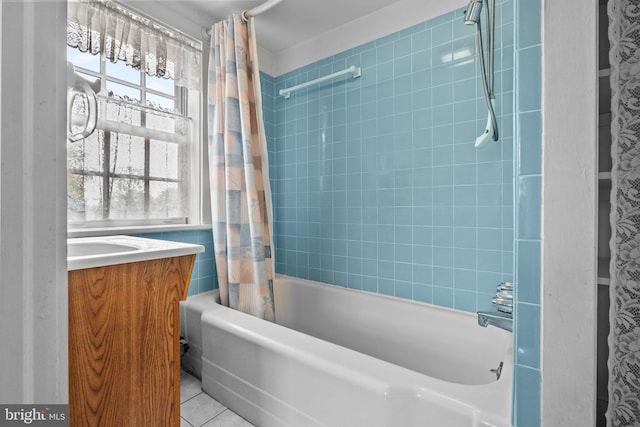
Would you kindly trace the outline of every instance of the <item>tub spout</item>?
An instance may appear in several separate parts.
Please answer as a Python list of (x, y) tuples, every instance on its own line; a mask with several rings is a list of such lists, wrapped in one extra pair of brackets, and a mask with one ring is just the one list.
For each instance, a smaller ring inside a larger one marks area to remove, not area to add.
[(490, 325), (512, 332), (513, 330), (513, 322), (512, 315), (508, 313), (498, 312), (477, 312), (478, 320), (478, 324), (481, 326), (486, 327)]

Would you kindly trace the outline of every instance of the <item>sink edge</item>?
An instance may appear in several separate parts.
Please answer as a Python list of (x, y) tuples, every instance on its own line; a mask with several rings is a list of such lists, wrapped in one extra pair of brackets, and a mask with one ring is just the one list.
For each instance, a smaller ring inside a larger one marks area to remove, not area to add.
[(76, 242), (99, 243), (106, 243), (114, 245), (131, 246), (136, 247), (136, 250), (131, 251), (92, 255), (67, 257), (67, 269), (68, 271), (136, 262), (147, 261), (155, 259), (167, 258), (180, 256), (191, 255), (204, 252), (205, 249), (203, 245), (144, 238), (132, 236), (104, 236), (100, 237), (72, 238), (68, 240), (68, 244)]

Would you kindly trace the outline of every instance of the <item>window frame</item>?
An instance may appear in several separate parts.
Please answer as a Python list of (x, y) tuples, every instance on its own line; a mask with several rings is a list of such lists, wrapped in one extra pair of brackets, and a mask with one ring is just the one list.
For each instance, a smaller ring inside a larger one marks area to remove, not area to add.
[[(185, 144), (177, 144), (180, 157), (186, 160), (179, 169), (177, 179), (155, 177), (150, 174), (150, 150), (152, 138), (144, 136), (144, 174), (140, 175), (111, 172), (110, 151), (107, 140), (103, 142), (102, 171), (98, 172), (67, 168), (67, 173), (84, 176), (100, 176), (103, 186), (108, 186), (111, 178), (126, 178), (142, 181), (144, 186), (144, 214), (149, 215), (150, 193), (150, 182), (177, 182), (180, 187), (180, 193), (186, 195), (185, 217), (128, 219), (111, 219), (76, 221), (68, 221), (68, 230), (117, 228), (123, 230), (128, 227), (135, 228), (150, 226), (171, 226), (202, 225), (202, 180), (201, 176), (202, 164), (202, 145), (201, 118), (203, 113), (201, 91), (192, 90), (174, 85), (174, 94), (170, 94), (147, 87), (147, 75), (144, 71), (132, 69), (140, 73), (139, 85), (107, 73), (107, 60), (98, 54), (99, 72), (73, 64), (76, 71), (100, 80), (101, 93), (106, 93), (107, 82), (111, 82), (140, 91), (139, 107), (155, 109), (147, 106), (147, 94), (173, 99), (175, 113), (190, 118), (189, 142)], [(103, 219), (108, 213), (108, 195), (103, 200)], [(73, 48), (83, 55), (92, 55), (88, 52), (81, 52), (76, 48), (67, 46), (67, 52)], [(96, 132), (112, 133), (110, 131), (96, 128)], [(107, 190), (102, 194), (109, 194)]]

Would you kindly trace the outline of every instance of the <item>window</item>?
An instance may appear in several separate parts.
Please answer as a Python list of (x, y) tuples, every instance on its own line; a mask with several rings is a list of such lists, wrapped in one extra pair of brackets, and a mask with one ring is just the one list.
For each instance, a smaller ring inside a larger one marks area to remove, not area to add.
[[(77, 74), (90, 81), (99, 80), (100, 91), (98, 95), (98, 120), (96, 130), (89, 136), (76, 142), (68, 142), (68, 222), (70, 226), (107, 226), (173, 224), (198, 221), (199, 203), (199, 141), (200, 91), (176, 85), (173, 79), (150, 75), (128, 65), (122, 59), (114, 63), (102, 55), (68, 46), (67, 52), (68, 61), (72, 63)], [(72, 123), (85, 121), (87, 105), (86, 97), (73, 97)]]

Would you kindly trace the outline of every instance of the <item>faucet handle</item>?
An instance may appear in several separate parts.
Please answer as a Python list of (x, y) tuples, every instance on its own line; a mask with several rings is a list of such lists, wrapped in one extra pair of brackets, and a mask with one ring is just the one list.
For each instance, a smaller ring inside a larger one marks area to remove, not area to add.
[(511, 314), (513, 311), (513, 282), (501, 282), (497, 287), (495, 296), (492, 300), (493, 305), (495, 306), (498, 311)]
[(494, 296), (493, 301), (495, 304), (496, 300), (500, 302), (502, 304), (507, 304), (512, 305), (513, 303), (513, 294), (511, 293), (505, 293), (499, 292)]
[(498, 285), (496, 290), (497, 290), (498, 293), (502, 292), (506, 292), (513, 293), (513, 283), (511, 282), (503, 282)]
[(499, 312), (507, 313), (511, 314), (513, 311), (513, 300), (510, 298), (503, 298), (497, 297), (492, 299), (493, 304)]

